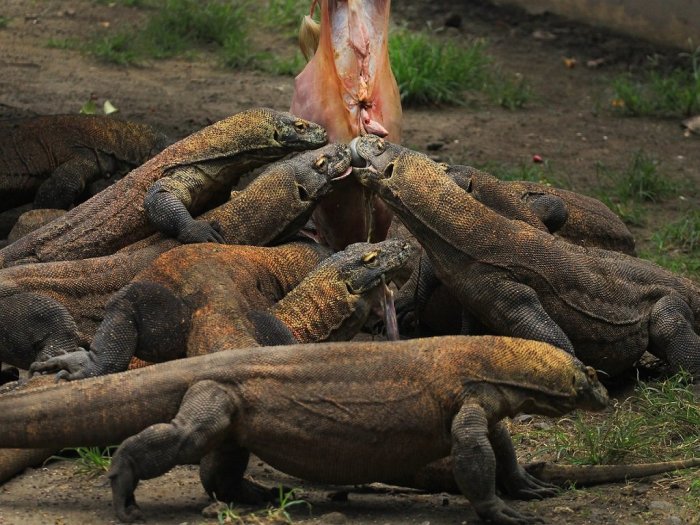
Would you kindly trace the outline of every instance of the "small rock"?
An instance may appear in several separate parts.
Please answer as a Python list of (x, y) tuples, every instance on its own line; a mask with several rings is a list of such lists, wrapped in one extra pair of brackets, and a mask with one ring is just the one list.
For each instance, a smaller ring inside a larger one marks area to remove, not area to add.
[(533, 421), (533, 416), (529, 414), (520, 414), (513, 419), (514, 422), (520, 424), (529, 423)]
[(552, 428), (552, 424), (545, 422), (538, 422), (533, 425), (534, 429), (543, 430), (548, 430)]
[(571, 508), (567, 506), (557, 506), (553, 509), (555, 513), (560, 513), (573, 514), (574, 510)]
[(557, 38), (555, 34), (551, 32), (544, 30), (537, 29), (539, 30), (535, 30), (532, 34), (532, 37), (537, 40), (545, 41), (549, 41), (553, 40)]
[(686, 128), (691, 132), (698, 134), (700, 134), (700, 115), (698, 115), (687, 119), (682, 122), (682, 126)]
[(668, 525), (683, 525), (683, 521), (679, 517), (674, 515), (675, 516), (670, 516), (667, 518), (665, 523)]
[(218, 518), (220, 512), (224, 511), (227, 507), (226, 503), (218, 502), (213, 502), (202, 510), (202, 516), (205, 518)]
[(427, 144), (426, 149), (429, 151), (437, 151), (441, 149), (445, 146), (445, 143), (441, 141), (434, 141)]
[(339, 525), (343, 524), (347, 522), (347, 517), (343, 513), (337, 512), (331, 512), (321, 515), (319, 518), (319, 522), (324, 524), (335, 525)]
[(652, 510), (669, 510), (673, 508), (672, 504), (666, 501), (660, 500), (654, 500), (649, 503), (649, 509)]

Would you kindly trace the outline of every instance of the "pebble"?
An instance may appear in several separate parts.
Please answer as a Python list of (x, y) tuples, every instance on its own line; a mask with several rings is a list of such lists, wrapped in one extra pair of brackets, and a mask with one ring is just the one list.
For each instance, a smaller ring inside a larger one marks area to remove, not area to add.
[(666, 523), (668, 525), (683, 525), (683, 521), (677, 516), (671, 516), (667, 518)]
[(319, 522), (324, 524), (333, 525), (339, 525), (343, 524), (347, 522), (347, 517), (343, 513), (337, 512), (331, 512), (321, 515), (319, 518)]
[(673, 505), (667, 501), (659, 500), (655, 500), (650, 502), (649, 507), (650, 510), (669, 510), (673, 508)]

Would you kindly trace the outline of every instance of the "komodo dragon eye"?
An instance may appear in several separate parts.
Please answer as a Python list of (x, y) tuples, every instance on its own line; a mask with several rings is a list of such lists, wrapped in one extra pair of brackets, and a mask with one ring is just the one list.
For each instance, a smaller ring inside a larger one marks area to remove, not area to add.
[(322, 156), (318, 158), (314, 164), (315, 168), (320, 171), (325, 169), (327, 165), (327, 158), (324, 156)]
[(377, 262), (377, 258), (379, 253), (378, 251), (374, 251), (364, 255), (362, 258), (362, 263), (366, 265), (372, 265), (372, 264)]
[(383, 152), (386, 148), (385, 141), (382, 139), (380, 139), (376, 141), (375, 146), (378, 153), (379, 153)]
[(294, 127), (298, 133), (303, 133), (307, 130), (307, 126), (308, 127), (306, 122), (302, 120), (298, 120), (294, 123)]

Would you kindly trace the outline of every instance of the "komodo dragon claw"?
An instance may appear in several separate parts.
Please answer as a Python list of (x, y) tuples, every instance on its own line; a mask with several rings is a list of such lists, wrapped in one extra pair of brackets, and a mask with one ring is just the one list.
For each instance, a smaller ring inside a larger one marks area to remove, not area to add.
[(207, 242), (224, 243), (225, 241), (222, 235), (220, 226), (214, 221), (210, 222), (201, 220), (193, 220), (178, 236), (178, 240), (184, 244), (200, 243)]
[(73, 380), (88, 377), (85, 373), (91, 360), (91, 356), (89, 352), (84, 349), (79, 347), (78, 351), (53, 357), (45, 361), (32, 363), (29, 370), (30, 375), (50, 373), (57, 372), (56, 377), (56, 381), (65, 380)]

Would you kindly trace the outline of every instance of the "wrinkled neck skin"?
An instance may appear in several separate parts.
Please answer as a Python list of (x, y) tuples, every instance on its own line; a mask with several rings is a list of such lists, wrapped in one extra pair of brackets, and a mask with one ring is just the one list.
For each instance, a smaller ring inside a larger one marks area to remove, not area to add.
[(320, 124), (327, 129), (331, 141), (348, 141), (356, 136), (370, 133), (385, 135), (393, 142), (400, 142), (401, 109), (399, 92), (389, 64), (388, 45), (388, 27), (390, 12), (390, 0), (323, 0), (321, 6), (320, 39), (316, 53), (296, 80), (295, 91), (290, 112)]
[(351, 339), (365, 322), (371, 308), (372, 294), (353, 294), (348, 291), (346, 284), (335, 268), (329, 267), (316, 271), (305, 280), (272, 308), (271, 312), (287, 326), (299, 343), (312, 343), (326, 341), (341, 341)]
[[(536, 392), (531, 392), (526, 388), (486, 381), (466, 385), (461, 397), (465, 400), (478, 399), (478, 403), (484, 410), (490, 426), (507, 417), (513, 418), (521, 413), (526, 413), (556, 417), (560, 416), (575, 408), (573, 400), (563, 395), (543, 403), (536, 400), (543, 395)], [(553, 408), (551, 401), (555, 401), (556, 408)]]

